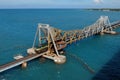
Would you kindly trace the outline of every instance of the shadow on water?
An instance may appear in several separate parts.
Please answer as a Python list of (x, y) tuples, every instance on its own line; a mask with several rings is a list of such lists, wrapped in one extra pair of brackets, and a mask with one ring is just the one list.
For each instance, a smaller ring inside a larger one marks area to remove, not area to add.
[(93, 80), (120, 80), (120, 49), (113, 57), (112, 59), (105, 64), (102, 68), (92, 79)]
[(87, 70), (91, 73), (94, 74), (95, 73), (94, 69), (93, 69), (84, 61), (82, 60), (84, 59), (82, 59), (76, 55), (74, 54), (69, 54), (71, 53), (67, 54), (68, 55), (76, 60)]
[(117, 32), (116, 35), (120, 35), (120, 32)]

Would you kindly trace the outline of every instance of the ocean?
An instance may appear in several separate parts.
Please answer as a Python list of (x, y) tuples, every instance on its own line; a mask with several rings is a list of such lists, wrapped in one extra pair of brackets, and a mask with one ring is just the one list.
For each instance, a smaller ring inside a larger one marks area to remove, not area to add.
[[(45, 62), (40, 62), (40, 59), (36, 59), (28, 63), (28, 67), (24, 69), (23, 69), (19, 66), (9, 70), (2, 73), (0, 73), (0, 80), (120, 80), (120, 34), (114, 35), (104, 34), (106, 35), (98, 35), (87, 38), (76, 42), (67, 46), (64, 50), (65, 50), (65, 54), (67, 58), (67, 62), (65, 64), (59, 65), (54, 63), (53, 61), (46, 59)], [(17, 54), (21, 54), (25, 56), (27, 54), (26, 51), (28, 48), (32, 47), (33, 42), (35, 33), (38, 25), (38, 23), (43, 23), (51, 25), (53, 27), (58, 28), (62, 30), (72, 30), (81, 29), (94, 23), (101, 16), (109, 16), (110, 22), (112, 22), (120, 20), (120, 12), (108, 11), (93, 11), (78, 9), (0, 9), (0, 65), (1, 65), (14, 60), (13, 57)], [(95, 74), (90, 73), (79, 61), (78, 59), (70, 55), (74, 55), (81, 59), (88, 64), (91, 68), (95, 70)], [(120, 32), (120, 28), (116, 28), (115, 31)]]

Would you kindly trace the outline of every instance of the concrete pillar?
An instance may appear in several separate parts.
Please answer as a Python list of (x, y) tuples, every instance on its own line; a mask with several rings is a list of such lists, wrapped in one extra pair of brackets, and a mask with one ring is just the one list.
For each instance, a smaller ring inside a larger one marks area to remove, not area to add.
[(27, 62), (23, 62), (22, 64), (22, 68), (26, 68), (27, 66)]

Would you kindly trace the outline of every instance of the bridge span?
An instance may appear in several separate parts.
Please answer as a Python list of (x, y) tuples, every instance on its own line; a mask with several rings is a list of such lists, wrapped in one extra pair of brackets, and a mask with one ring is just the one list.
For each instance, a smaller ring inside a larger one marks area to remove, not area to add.
[(116, 32), (112, 30), (120, 26), (120, 21), (115, 21), (117, 22), (110, 23), (108, 16), (101, 16), (95, 23), (87, 27), (82, 28), (84, 29), (76, 30), (72, 30), (66, 31), (55, 28), (50, 26), (51, 25), (45, 24), (38, 24), (37, 30), (35, 36), (32, 48), (28, 49), (27, 51), (28, 55), (22, 58), (15, 60), (14, 61), (0, 66), (0, 72), (2, 72), (17, 66), (23, 64), (21, 65), (26, 66), (28, 61), (32, 60), (41, 56), (52, 60), (56, 63), (61, 64), (65, 62), (66, 61), (66, 57), (65, 56), (60, 54), (61, 53), (63, 53), (63, 51), (62, 51), (67, 45), (72, 43), (76, 41), (76, 40), (80, 40), (88, 37), (94, 35), (98, 34), (102, 35), (106, 33), (109, 34), (116, 34)]

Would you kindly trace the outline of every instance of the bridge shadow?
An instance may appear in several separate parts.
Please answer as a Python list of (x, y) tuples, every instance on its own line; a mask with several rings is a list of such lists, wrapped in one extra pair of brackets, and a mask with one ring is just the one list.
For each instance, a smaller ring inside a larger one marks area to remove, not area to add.
[(117, 32), (116, 35), (120, 35), (120, 32)]
[(120, 50), (116, 53), (115, 54), (112, 59), (105, 64), (102, 68), (92, 79), (93, 80), (120, 80)]

